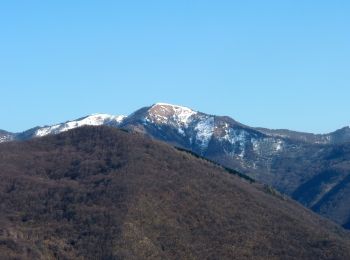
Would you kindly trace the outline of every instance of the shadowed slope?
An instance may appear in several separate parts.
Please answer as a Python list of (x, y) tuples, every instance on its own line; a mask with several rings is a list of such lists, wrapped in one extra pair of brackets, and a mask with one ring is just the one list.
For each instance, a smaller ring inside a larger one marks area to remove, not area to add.
[(0, 145), (0, 211), (0, 253), (4, 258), (39, 259), (232, 259), (350, 259), (350, 238), (344, 231), (293, 202), (271, 194), (257, 184), (253, 185), (215, 165), (162, 143), (151, 140), (143, 136), (105, 127), (84, 127), (55, 136), (51, 136), (25, 142), (13, 142)]

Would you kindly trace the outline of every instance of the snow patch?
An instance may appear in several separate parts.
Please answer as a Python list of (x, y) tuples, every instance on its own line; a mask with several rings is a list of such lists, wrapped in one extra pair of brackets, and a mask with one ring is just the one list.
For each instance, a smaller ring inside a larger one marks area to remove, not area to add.
[(274, 138), (265, 138), (257, 140), (258, 139), (252, 138), (251, 141), (253, 148), (254, 152), (258, 154), (258, 155), (265, 154), (275, 154), (281, 152), (284, 148), (284, 144), (283, 140), (279, 139), (275, 140)]
[(202, 148), (207, 148), (210, 141), (214, 132), (214, 117), (209, 117), (205, 119), (200, 121), (196, 126), (195, 128), (196, 132), (196, 139), (199, 141)]
[(185, 136), (185, 133), (183, 129), (182, 128), (178, 128), (179, 135), (180, 134), (182, 135)]
[(275, 151), (279, 151), (283, 149), (283, 144), (282, 140), (277, 140), (277, 141), (274, 145), (274, 147)]
[(2, 135), (4, 136), (0, 136), (0, 143), (12, 141), (10, 140), (13, 140), (13, 137), (10, 135)]
[(237, 130), (233, 129), (229, 128), (231, 129), (225, 129), (225, 134), (223, 137), (223, 138), (232, 144), (238, 143), (243, 144), (246, 142), (247, 138), (247, 132), (243, 130)]

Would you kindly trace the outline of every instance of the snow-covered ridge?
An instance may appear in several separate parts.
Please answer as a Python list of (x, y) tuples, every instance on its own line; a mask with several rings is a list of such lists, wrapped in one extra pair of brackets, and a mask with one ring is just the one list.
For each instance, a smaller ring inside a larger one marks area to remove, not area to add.
[(58, 124), (52, 126), (48, 126), (40, 128), (35, 132), (35, 137), (39, 137), (51, 134), (56, 134), (70, 130), (76, 128), (87, 125), (96, 126), (102, 125), (110, 123), (120, 124), (125, 118), (125, 116), (120, 115), (116, 116), (105, 114), (95, 114), (79, 119), (73, 121), (69, 121), (64, 123)]
[(199, 112), (187, 107), (160, 102), (139, 110), (128, 116), (118, 116), (106, 114), (93, 114), (82, 118), (53, 125), (34, 128), (21, 133), (7, 133), (6, 131), (0, 132), (0, 143), (15, 140), (22, 140), (54, 134), (56, 134), (86, 125), (91, 125), (95, 126), (102, 125), (135, 129), (144, 129), (145, 132), (149, 131), (156, 136), (174, 141), (182, 140), (183, 144), (187, 144), (196, 150), (204, 153), (207, 149), (211, 149), (211, 139), (216, 146), (216, 141), (222, 142), (223, 149), (228, 153), (245, 157), (246, 151), (261, 155), (282, 153), (287, 147), (286, 139), (291, 139), (295, 138), (299, 140), (311, 138), (311, 143), (329, 143), (337, 138), (341, 141), (350, 139), (349, 128), (340, 129), (337, 132), (326, 135), (316, 135), (301, 133), (285, 130), (254, 129), (243, 125), (238, 126), (226, 117), (219, 117)]

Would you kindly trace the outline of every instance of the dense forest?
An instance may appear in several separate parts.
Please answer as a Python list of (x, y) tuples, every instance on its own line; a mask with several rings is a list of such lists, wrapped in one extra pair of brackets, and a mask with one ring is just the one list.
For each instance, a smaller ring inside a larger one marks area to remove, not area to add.
[(107, 127), (83, 127), (62, 134), (20, 142), (0, 143), (0, 259), (350, 259), (350, 237), (348, 233), (296, 203), (253, 181), (213, 163), (140, 134), (127, 132)]

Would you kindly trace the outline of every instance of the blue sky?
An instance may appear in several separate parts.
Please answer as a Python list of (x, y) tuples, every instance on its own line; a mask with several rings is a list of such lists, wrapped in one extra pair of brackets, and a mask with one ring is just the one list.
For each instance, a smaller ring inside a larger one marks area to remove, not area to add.
[(141, 107), (157, 102), (165, 102), (183, 105), (211, 114), (228, 115), (245, 124), (273, 128), (284, 128), (319, 133), (328, 132), (350, 124), (349, 104), (350, 92), (350, 1), (300, 0), (282, 0), (212, 1), (203, 0), (93, 1), (20, 1), (13, 0), (0, 2), (0, 112), (0, 129), (19, 131), (35, 126), (55, 123), (97, 112), (116, 114), (128, 114)]

